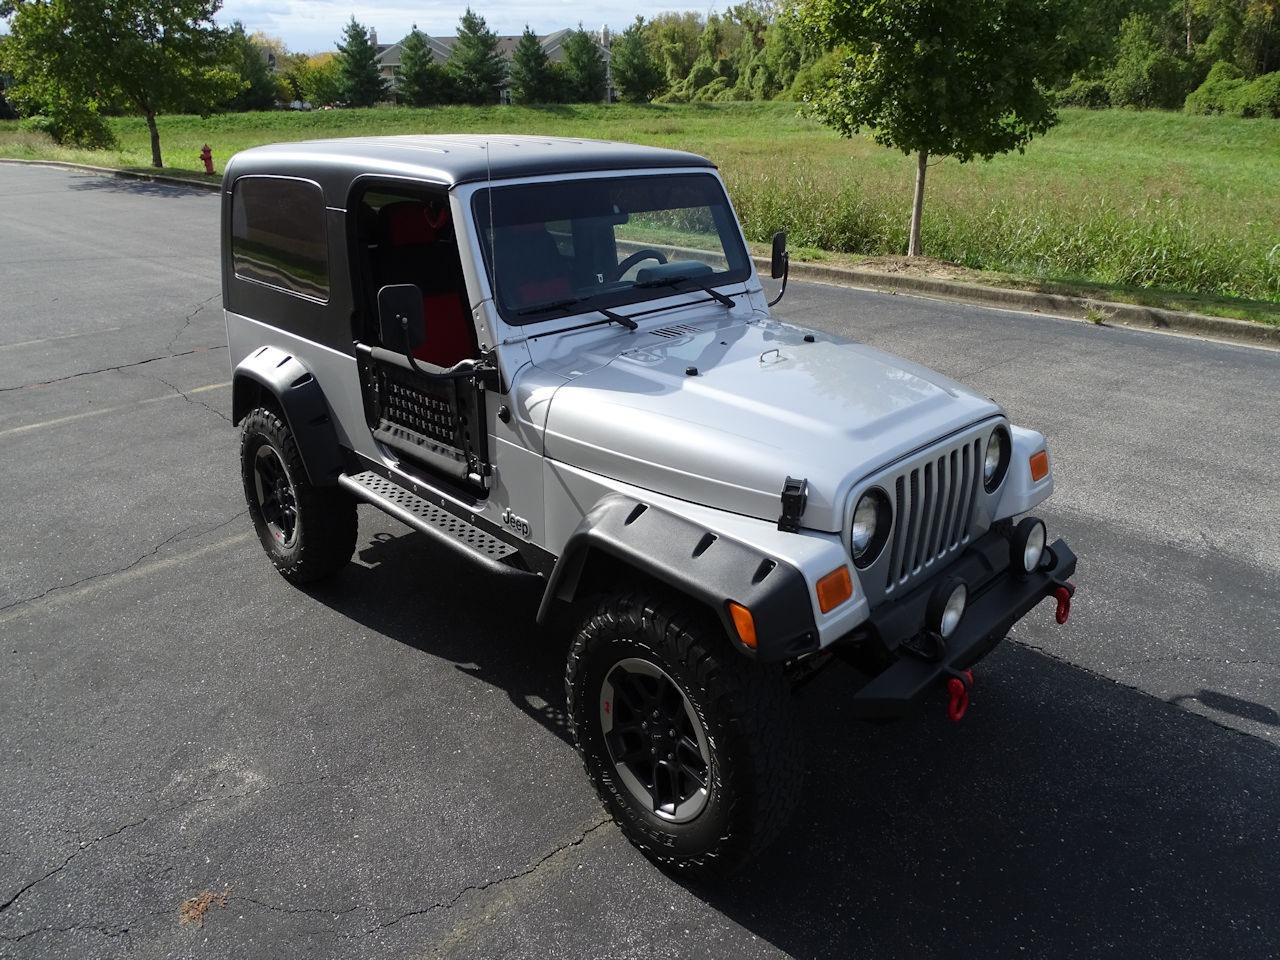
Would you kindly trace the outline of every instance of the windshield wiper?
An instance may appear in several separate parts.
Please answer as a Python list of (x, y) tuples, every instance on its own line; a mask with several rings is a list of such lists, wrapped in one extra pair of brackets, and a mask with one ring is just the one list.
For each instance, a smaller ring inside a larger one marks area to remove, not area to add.
[[(733, 307), (733, 299), (705, 284), (694, 282), (699, 278), (693, 275), (683, 274), (634, 283), (633, 287), (644, 289), (666, 287), (671, 287), (679, 292), (691, 292), (696, 289), (705, 292), (722, 304), (729, 307)], [(676, 284), (692, 283), (692, 285), (684, 290), (678, 290)]]
[[(515, 313), (523, 316), (534, 315), (555, 310), (561, 310), (567, 312), (572, 307), (585, 303), (587, 298), (578, 297), (559, 300), (519, 309)], [(601, 314), (605, 317), (605, 321), (591, 321), (580, 326), (584, 327), (606, 322), (613, 322), (633, 331), (639, 326), (635, 320), (602, 307), (589, 307), (590, 310)], [(566, 329), (578, 329), (578, 326)]]
[(574, 297), (534, 305), (516, 310), (514, 314), (522, 316), (530, 315), (557, 310), (564, 310), (583, 302), (584, 298)]

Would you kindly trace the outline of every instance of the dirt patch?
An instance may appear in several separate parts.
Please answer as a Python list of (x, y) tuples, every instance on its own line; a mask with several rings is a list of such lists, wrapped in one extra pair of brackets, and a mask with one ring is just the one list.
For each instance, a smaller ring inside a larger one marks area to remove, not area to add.
[(856, 262), (857, 267), (884, 273), (900, 274), (938, 279), (965, 280), (975, 281), (982, 275), (978, 272), (946, 261), (925, 257), (884, 256), (867, 258)]
[(180, 925), (194, 925), (198, 927), (203, 927), (206, 915), (213, 906), (225, 909), (232, 891), (228, 889), (218, 893), (206, 890), (184, 901), (180, 907)]

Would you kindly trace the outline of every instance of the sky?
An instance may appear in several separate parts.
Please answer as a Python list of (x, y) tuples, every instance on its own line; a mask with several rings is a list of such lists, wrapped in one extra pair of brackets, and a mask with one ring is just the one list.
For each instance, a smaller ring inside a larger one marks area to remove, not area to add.
[[(260, 31), (282, 38), (290, 50), (309, 52), (332, 50), (344, 25), (353, 14), (360, 22), (375, 29), (380, 43), (395, 42), (404, 36), (414, 23), (428, 34), (453, 35), (467, 0), (421, 0), (415, 4), (402, 0), (388, 0), (384, 3), (338, 2), (334, 0), (225, 0), (217, 21), (225, 25), (238, 18), (250, 33)], [(485, 17), (489, 28), (500, 34), (518, 34), (527, 23), (538, 34), (565, 27), (576, 27), (580, 20), (589, 31), (607, 25), (616, 31), (633, 21), (637, 8), (620, 0), (600, 0), (590, 5), (563, 0), (472, 0), (475, 11)]]

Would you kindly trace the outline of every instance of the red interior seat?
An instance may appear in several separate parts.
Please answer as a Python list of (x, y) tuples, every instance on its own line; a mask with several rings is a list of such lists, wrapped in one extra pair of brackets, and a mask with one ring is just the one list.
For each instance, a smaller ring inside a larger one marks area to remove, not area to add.
[(477, 355), (477, 345), (464, 296), (460, 270), (456, 268), (457, 252), (447, 245), (453, 242), (446, 229), (450, 221), (447, 207), (434, 213), (424, 204), (413, 201), (401, 201), (384, 206), (379, 216), (383, 244), (378, 257), (382, 283), (414, 283), (422, 291), (425, 326), (424, 342), (412, 352), (415, 358), (442, 368)]
[(544, 224), (535, 222), (502, 228), (497, 234), (497, 253), (496, 275), (505, 303), (518, 308), (570, 297), (573, 289), (566, 260), (560, 253), (555, 241)]

